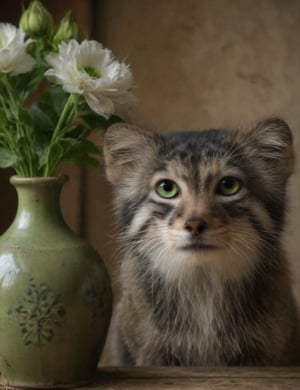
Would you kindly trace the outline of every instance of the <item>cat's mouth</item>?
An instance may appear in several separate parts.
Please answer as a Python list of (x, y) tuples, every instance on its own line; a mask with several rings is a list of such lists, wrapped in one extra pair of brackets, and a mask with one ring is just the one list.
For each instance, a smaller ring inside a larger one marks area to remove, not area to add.
[(190, 243), (181, 247), (180, 249), (185, 250), (201, 251), (212, 250), (216, 250), (217, 248), (217, 246), (210, 244), (203, 243), (197, 242), (192, 242), (194, 243)]

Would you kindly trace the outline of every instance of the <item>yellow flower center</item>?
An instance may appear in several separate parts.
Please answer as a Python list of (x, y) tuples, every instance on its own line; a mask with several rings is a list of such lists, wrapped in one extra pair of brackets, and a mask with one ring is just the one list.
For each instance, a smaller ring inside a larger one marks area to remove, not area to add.
[(92, 78), (99, 78), (101, 77), (101, 73), (94, 68), (87, 66), (83, 67), (80, 70), (84, 72), (89, 76)]

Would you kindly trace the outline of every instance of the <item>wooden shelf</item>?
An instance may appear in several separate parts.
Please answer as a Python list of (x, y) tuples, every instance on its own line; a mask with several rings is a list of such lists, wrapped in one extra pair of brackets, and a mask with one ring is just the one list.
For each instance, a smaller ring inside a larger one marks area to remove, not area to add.
[[(72, 390), (257, 390), (300, 390), (300, 366), (296, 367), (247, 367), (239, 368), (235, 367), (225, 368), (209, 368), (157, 367), (159, 368), (129, 367), (116, 368), (114, 367), (103, 367), (99, 368), (95, 381), (88, 386), (77, 388)], [(0, 386), (0, 390), (13, 389), (12, 387)]]
[(102, 390), (135, 390), (139, 389), (144, 390), (180, 390), (216, 390), (223, 389), (248, 390), (252, 389), (265, 390), (286, 390), (284, 389), (295, 390), (300, 389), (300, 365), (299, 367), (241, 368), (230, 367), (230, 368), (156, 368), (103, 368), (99, 369), (95, 382), (87, 387), (81, 388), (81, 390), (89, 390), (93, 389)]

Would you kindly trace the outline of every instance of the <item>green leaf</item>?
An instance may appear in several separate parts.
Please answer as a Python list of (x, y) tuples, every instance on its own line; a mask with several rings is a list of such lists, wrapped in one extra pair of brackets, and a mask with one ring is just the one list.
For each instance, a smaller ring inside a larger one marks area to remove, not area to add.
[[(63, 140), (65, 145), (64, 150), (65, 151), (64, 156), (64, 160), (72, 161), (74, 163), (78, 165), (92, 165), (96, 167), (100, 166), (97, 158), (92, 156), (101, 154), (100, 149), (90, 141), (85, 139), (80, 141), (68, 138)], [(68, 146), (68, 151), (67, 148), (67, 144)]]
[(2, 129), (7, 125), (8, 121), (7, 116), (5, 112), (5, 110), (1, 109), (0, 110), (0, 129)]
[(107, 119), (96, 114), (92, 112), (88, 112), (83, 114), (82, 114), (79, 119), (81, 123), (82, 126), (87, 128), (91, 130), (94, 129), (98, 129), (105, 130), (107, 127), (108, 126)]
[(87, 137), (91, 132), (92, 131), (88, 129), (84, 126), (78, 125), (79, 124), (71, 126), (65, 131), (65, 137), (74, 139), (79, 140), (80, 140)]
[(119, 116), (115, 115), (113, 115), (108, 119), (109, 125), (111, 125), (117, 123), (124, 122), (124, 120), (122, 120)]
[(58, 118), (59, 118), (63, 108), (65, 105), (69, 95), (65, 92), (64, 91), (61, 86), (52, 86), (54, 87), (49, 87), (42, 95), (40, 99), (39, 107), (44, 111), (54, 116), (54, 122), (57, 123)]
[(79, 142), (79, 141), (74, 139), (64, 138), (59, 141), (60, 146), (62, 147), (63, 153), (64, 158), (66, 158), (72, 151), (76, 147)]
[(35, 130), (36, 128), (36, 133), (39, 134), (51, 133), (51, 136), (56, 124), (57, 123), (53, 120), (53, 116), (49, 115), (48, 113), (41, 109), (41, 107), (37, 105), (33, 105), (30, 109), (30, 113)]
[(90, 165), (96, 168), (99, 167), (100, 162), (99, 161), (99, 160), (95, 158), (88, 155), (84, 155), (84, 156), (80, 154), (75, 154), (75, 153), (71, 155), (70, 155), (68, 159), (65, 159), (69, 161), (70, 161), (76, 165), (80, 166), (85, 165)]
[(89, 111), (84, 113), (80, 116), (80, 121), (83, 126), (86, 127), (91, 130), (104, 131), (111, 125), (122, 121), (119, 117), (113, 115), (108, 119), (105, 118), (93, 112)]
[(29, 72), (10, 77), (10, 81), (12, 86), (13, 91), (18, 91), (18, 95), (21, 100), (23, 100), (27, 97), (29, 93), (37, 89), (37, 88), (41, 81), (44, 77), (44, 74), (47, 68), (44, 66), (39, 65), (38, 67), (33, 68), (33, 70)]
[(30, 129), (32, 129), (32, 123), (33, 125), (32, 119), (28, 111), (24, 110), (25, 109), (20, 109), (19, 112), (19, 120), (21, 124), (25, 127), (26, 126)]
[(0, 168), (5, 168), (14, 166), (14, 164), (16, 164), (18, 160), (18, 157), (12, 152), (4, 148), (1, 148), (0, 146)]
[(83, 153), (100, 155), (101, 153), (98, 147), (92, 142), (86, 139), (85, 139), (81, 141), (80, 142), (78, 146)]
[(58, 161), (62, 159), (64, 154), (64, 149), (60, 142), (57, 142), (53, 144), (52, 143), (51, 148), (45, 147), (42, 151), (42, 152), (39, 156), (39, 169), (40, 169), (47, 164), (50, 167), (56, 166), (57, 162)]
[(22, 154), (23, 154), (27, 147), (28, 143), (28, 139), (27, 137), (22, 135), (18, 135), (17, 139), (18, 143), (17, 142), (18, 152)]

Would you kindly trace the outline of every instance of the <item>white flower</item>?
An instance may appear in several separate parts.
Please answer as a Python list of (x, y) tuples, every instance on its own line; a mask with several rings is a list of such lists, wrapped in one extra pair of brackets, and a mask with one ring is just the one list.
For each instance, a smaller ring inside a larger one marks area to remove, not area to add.
[(6, 73), (19, 74), (28, 72), (32, 69), (35, 64), (35, 59), (26, 52), (26, 48), (31, 41), (31, 40), (25, 41), (25, 33), (21, 30), (17, 28), (13, 25), (8, 23), (0, 23), (0, 73)]
[(107, 118), (114, 114), (124, 117), (134, 102), (135, 98), (131, 91), (133, 81), (131, 72), (128, 65), (115, 61), (110, 50), (106, 49), (98, 42), (85, 40), (79, 44), (76, 40), (73, 39), (68, 42), (62, 42), (59, 46), (59, 53), (52, 53), (47, 56), (46, 60), (51, 67), (45, 74), (52, 81), (56, 83), (61, 84), (66, 92), (78, 94), (82, 94), (90, 108), (97, 113)]

